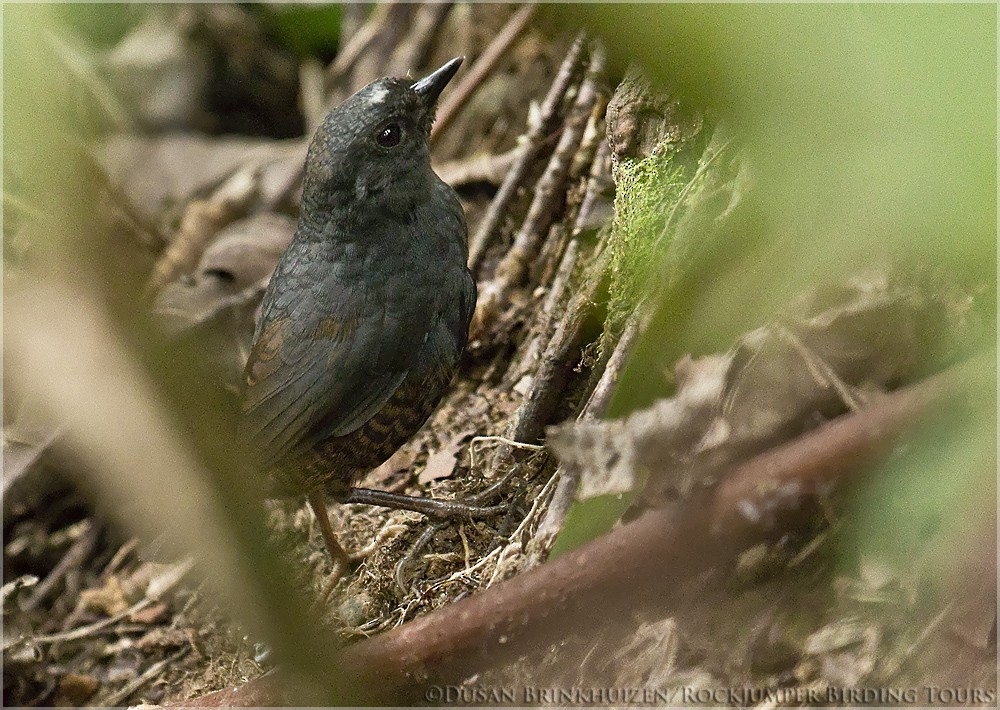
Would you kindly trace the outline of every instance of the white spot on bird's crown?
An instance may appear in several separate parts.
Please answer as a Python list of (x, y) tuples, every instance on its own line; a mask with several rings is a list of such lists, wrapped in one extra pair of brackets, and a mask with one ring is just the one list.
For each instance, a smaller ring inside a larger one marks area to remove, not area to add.
[(384, 87), (374, 87), (369, 97), (370, 102), (375, 103), (382, 103), (389, 97), (389, 93)]

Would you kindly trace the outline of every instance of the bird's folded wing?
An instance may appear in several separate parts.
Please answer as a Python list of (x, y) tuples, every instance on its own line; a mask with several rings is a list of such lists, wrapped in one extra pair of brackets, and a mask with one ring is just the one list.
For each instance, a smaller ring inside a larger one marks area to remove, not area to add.
[(408, 342), (415, 325), (419, 334), (421, 314), (410, 314), (411, 323), (395, 314), (381, 314), (380, 318), (370, 313), (363, 318), (328, 318), (306, 333), (296, 318), (279, 318), (263, 325), (245, 369), (246, 393), (244, 402), (243, 433), (261, 468), (267, 469), (286, 459), (294, 459), (327, 437), (346, 435), (358, 429), (383, 407), (408, 374), (409, 354), (417, 351), (417, 344)]

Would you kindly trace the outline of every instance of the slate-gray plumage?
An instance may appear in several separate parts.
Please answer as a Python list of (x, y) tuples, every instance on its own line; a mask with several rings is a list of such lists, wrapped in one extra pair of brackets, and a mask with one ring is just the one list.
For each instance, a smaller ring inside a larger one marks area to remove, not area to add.
[[(388, 458), (420, 428), (447, 390), (464, 348), (476, 300), (476, 285), (467, 268), (467, 226), (457, 194), (431, 169), (428, 140), (438, 95), (457, 70), (462, 58), (455, 58), (420, 82), (386, 78), (365, 86), (328, 115), (311, 142), (306, 159), (301, 212), (295, 236), (279, 262), (263, 298), (252, 350), (246, 366), (242, 432), (257, 466), (275, 483), (275, 495), (307, 494), (330, 544), (323, 491), (350, 502), (355, 479)], [(385, 501), (398, 497), (407, 508), (407, 497), (381, 494)], [(330, 553), (343, 557), (339, 546)]]

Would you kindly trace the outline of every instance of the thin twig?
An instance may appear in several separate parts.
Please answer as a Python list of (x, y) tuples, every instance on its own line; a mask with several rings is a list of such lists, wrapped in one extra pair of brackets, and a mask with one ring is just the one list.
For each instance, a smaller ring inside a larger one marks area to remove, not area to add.
[(654, 311), (647, 302), (641, 302), (628, 319), (599, 380), (592, 391), (579, 419), (584, 421), (602, 418), (607, 408), (621, 372), (639, 337), (646, 329), (653, 315)]
[(86, 521), (86, 526), (78, 538), (42, 582), (33, 590), (31, 595), (24, 603), (25, 610), (29, 611), (34, 609), (45, 600), (53, 592), (57, 585), (69, 571), (81, 566), (82, 562), (88, 558), (95, 548), (103, 528), (91, 519)]
[(598, 99), (597, 77), (604, 71), (604, 53), (597, 47), (594, 52), (585, 78), (569, 113), (558, 144), (549, 160), (545, 171), (535, 187), (534, 198), (512, 245), (498, 265), (493, 277), (481, 290), (472, 327), (473, 334), (486, 332), (505, 305), (513, 289), (521, 284), (538, 249), (539, 242), (555, 220), (558, 204), (565, 197), (565, 183), (572, 160), (578, 149), (594, 105)]
[(139, 676), (128, 683), (118, 691), (104, 699), (104, 703), (110, 707), (119, 706), (130, 696), (145, 684), (162, 674), (165, 669), (182, 658), (190, 651), (190, 647), (185, 646), (170, 656), (153, 664)]
[(39, 579), (36, 575), (26, 574), (4, 584), (0, 588), (0, 610), (6, 607), (7, 601), (13, 595), (22, 590), (31, 588), (38, 584)]
[(436, 34), (454, 5), (452, 2), (436, 2), (419, 5), (410, 24), (410, 31), (403, 41), (397, 44), (389, 61), (387, 73), (391, 76), (404, 77), (424, 64)]
[(3, 647), (4, 653), (16, 646), (27, 643), (52, 643), (83, 638), (99, 633), (116, 623), (140, 611), (161, 598), (178, 584), (193, 567), (194, 559), (188, 556), (167, 569), (149, 582), (146, 589), (146, 596), (121, 613), (88, 625), (52, 634), (34, 637), (24, 636), (5, 643)]
[(527, 5), (515, 12), (454, 88), (451, 89), (438, 106), (436, 120), (431, 133), (432, 142), (442, 133), (468, 101), (471, 96), (491, 73), (528, 26), (534, 12), (534, 5)]
[(435, 166), (435, 171), (443, 181), (454, 187), (475, 183), (483, 182), (493, 184), (499, 184), (521, 154), (521, 147), (519, 146), (501, 154), (481, 155), (470, 158), (451, 161)]
[(330, 87), (337, 83), (354, 65), (360, 57), (371, 45), (380, 31), (394, 3), (379, 3), (367, 20), (337, 55), (326, 70), (327, 80), (327, 86)]
[(482, 219), (476, 232), (471, 238), (469, 248), (469, 267), (475, 271), (478, 267), (485, 251), (499, 231), (501, 220), (527, 176), (530, 168), (546, 138), (556, 129), (560, 115), (560, 106), (582, 63), (585, 38), (581, 32), (572, 44), (541, 106), (537, 123), (530, 127), (521, 147), (520, 156), (508, 173)]
[(99, 575), (100, 579), (105, 580), (117, 571), (124, 562), (128, 555), (132, 553), (138, 546), (140, 541), (137, 537), (132, 537), (118, 549), (103, 569)]

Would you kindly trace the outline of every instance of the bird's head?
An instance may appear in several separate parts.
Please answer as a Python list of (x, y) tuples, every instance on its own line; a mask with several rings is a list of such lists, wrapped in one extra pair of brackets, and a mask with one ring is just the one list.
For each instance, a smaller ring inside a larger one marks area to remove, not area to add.
[(428, 140), (438, 97), (464, 60), (461, 56), (451, 60), (425, 78), (415, 81), (403, 79), (384, 78), (368, 84), (329, 113), (311, 141), (306, 161), (302, 209), (326, 210), (346, 201), (357, 204), (372, 200), (380, 202), (389, 197), (381, 193), (433, 177), (430, 165)]

